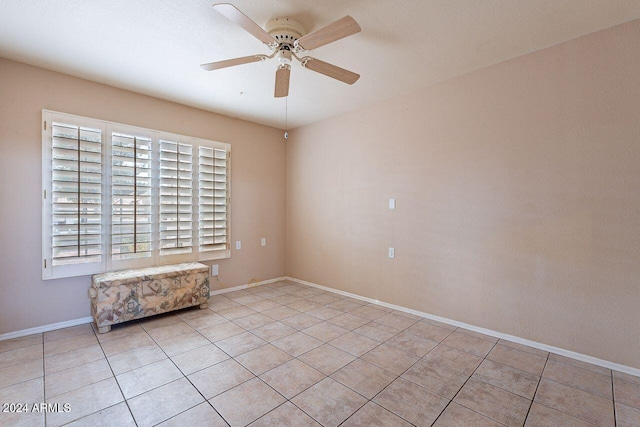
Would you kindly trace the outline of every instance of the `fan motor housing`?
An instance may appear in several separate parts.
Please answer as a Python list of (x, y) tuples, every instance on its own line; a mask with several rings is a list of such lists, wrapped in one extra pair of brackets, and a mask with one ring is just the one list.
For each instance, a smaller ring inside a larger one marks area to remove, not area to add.
[(305, 32), (304, 28), (300, 22), (292, 18), (284, 17), (272, 19), (265, 25), (265, 29), (270, 35), (276, 39), (279, 44), (283, 44), (293, 46), (295, 41), (306, 33)]

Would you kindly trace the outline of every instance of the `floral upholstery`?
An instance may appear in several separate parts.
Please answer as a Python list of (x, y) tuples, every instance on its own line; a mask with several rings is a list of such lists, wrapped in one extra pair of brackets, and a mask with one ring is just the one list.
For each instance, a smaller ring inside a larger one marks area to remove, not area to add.
[(89, 292), (91, 299), (92, 315), (98, 328), (105, 328), (115, 324), (187, 307), (209, 303), (209, 267), (199, 263), (185, 263), (175, 265), (120, 271), (94, 275), (92, 279), (92, 286)]

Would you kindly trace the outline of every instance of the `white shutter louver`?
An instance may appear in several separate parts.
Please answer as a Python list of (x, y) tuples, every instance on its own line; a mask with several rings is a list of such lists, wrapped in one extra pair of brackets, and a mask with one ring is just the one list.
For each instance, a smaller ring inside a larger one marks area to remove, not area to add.
[(199, 252), (228, 250), (227, 206), (228, 201), (227, 194), (227, 166), (228, 158), (226, 150), (206, 147), (199, 147), (199, 180)]
[(152, 214), (152, 142), (151, 138), (116, 133), (112, 133), (112, 177), (111, 190), (112, 208), (112, 259), (116, 260), (151, 257), (152, 251), (152, 226), (151, 222)]
[(160, 255), (191, 253), (193, 244), (193, 178), (192, 145), (172, 141), (160, 140), (160, 251)]
[(101, 228), (102, 220), (101, 201), (102, 171), (102, 130), (88, 127), (53, 122), (51, 132), (51, 164), (52, 168), (51, 205), (51, 258), (53, 266), (92, 262), (99, 262), (102, 258)]

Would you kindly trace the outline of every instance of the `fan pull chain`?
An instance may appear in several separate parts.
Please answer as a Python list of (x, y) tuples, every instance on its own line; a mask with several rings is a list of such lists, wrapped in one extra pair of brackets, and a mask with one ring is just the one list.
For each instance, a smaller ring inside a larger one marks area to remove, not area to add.
[(284, 138), (287, 139), (288, 137), (288, 97), (289, 96), (285, 97), (285, 127)]

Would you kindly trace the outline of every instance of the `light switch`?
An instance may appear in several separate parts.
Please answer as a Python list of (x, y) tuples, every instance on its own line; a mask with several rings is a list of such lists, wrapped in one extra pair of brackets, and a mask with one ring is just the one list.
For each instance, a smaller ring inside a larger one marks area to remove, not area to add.
[(261, 246), (266, 246), (266, 238), (261, 238)]
[(396, 199), (394, 198), (390, 198), (389, 201), (389, 208), (390, 210), (394, 210), (396, 207)]
[(395, 258), (395, 249), (391, 247), (390, 246), (388, 253), (388, 257), (391, 258)]
[(236, 241), (236, 250), (240, 250), (241, 248), (241, 241)]

